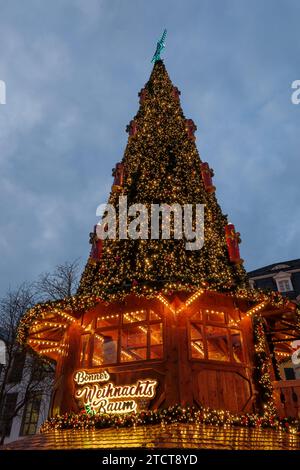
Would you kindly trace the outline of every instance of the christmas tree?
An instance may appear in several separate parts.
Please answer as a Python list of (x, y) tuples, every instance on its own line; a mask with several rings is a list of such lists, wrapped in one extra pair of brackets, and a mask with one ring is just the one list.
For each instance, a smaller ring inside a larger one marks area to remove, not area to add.
[(119, 196), (127, 197), (128, 206), (135, 203), (143, 204), (150, 209), (151, 204), (181, 205), (192, 204), (204, 204), (204, 246), (200, 249), (187, 251), (185, 237), (178, 239), (149, 239), (132, 239), (98, 240), (96, 233), (91, 234), (92, 252), (83, 274), (78, 294), (95, 295), (111, 301), (130, 292), (146, 295), (160, 291), (165, 292), (184, 290), (192, 291), (200, 287), (204, 287), (222, 291), (234, 290), (245, 286), (246, 274), (239, 256), (234, 258), (228, 249), (228, 244), (237, 242), (238, 235), (233, 230), (217, 201), (212, 180), (213, 173), (208, 164), (201, 161), (196, 147), (194, 134), (196, 127), (191, 119), (185, 119), (180, 103), (180, 92), (171, 82), (163, 61), (159, 59), (155, 63), (149, 80), (139, 94), (140, 106), (136, 115), (127, 128), (129, 138), (122, 162), (118, 163), (114, 172), (115, 179), (108, 202), (118, 210)]

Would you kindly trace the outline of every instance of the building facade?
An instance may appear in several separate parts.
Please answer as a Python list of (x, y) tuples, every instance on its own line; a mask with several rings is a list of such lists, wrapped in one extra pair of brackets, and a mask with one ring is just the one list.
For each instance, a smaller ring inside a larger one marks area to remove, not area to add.
[[(48, 387), (52, 380), (49, 376), (42, 376), (36, 368), (32, 367), (31, 360), (31, 356), (16, 349), (11, 366), (7, 372), (4, 359), (0, 365), (0, 384), (2, 400), (0, 411), (0, 435), (5, 436), (4, 440), (4, 444), (17, 440), (26, 436), (35, 434), (43, 422), (47, 419), (48, 415), (51, 395), (51, 389)], [(2, 345), (6, 343), (2, 338)], [(28, 395), (28, 390), (32, 393)]]
[(300, 302), (300, 259), (293, 260), (272, 264), (249, 272), (248, 274), (251, 287), (266, 290), (278, 291), (284, 296), (299, 304)]
[[(248, 273), (250, 286), (254, 289), (260, 289), (268, 291), (273, 291), (280, 292), (280, 294), (300, 306), (300, 259), (295, 259), (287, 261), (275, 263), (259, 268)], [(292, 355), (287, 353), (287, 357), (282, 356), (278, 363), (281, 379), (288, 380), (300, 379), (300, 364), (297, 358), (297, 352), (300, 347), (300, 341), (295, 339), (291, 338), (291, 343), (293, 343), (293, 349), (292, 349), (295, 359), (293, 362)]]

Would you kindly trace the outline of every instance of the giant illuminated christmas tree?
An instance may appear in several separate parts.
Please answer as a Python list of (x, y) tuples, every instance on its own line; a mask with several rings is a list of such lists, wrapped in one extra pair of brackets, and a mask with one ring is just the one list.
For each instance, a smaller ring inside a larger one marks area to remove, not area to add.
[[(140, 293), (151, 290), (156, 291), (175, 289), (191, 290), (206, 285), (221, 291), (226, 291), (245, 286), (245, 273), (238, 255), (231, 260), (231, 253), (228, 249), (228, 243), (238, 244), (237, 236), (233, 229), (232, 238), (229, 242), (228, 222), (227, 217), (223, 215), (215, 195), (215, 188), (212, 182), (212, 171), (206, 163), (200, 160), (195, 141), (195, 133), (196, 127), (191, 119), (186, 119), (180, 105), (180, 92), (171, 82), (162, 60), (157, 60), (149, 80), (140, 93), (140, 106), (138, 112), (127, 128), (129, 135), (128, 142), (122, 162), (118, 163), (115, 170), (115, 181), (112, 187), (109, 203), (117, 207), (120, 194), (127, 197), (128, 206), (135, 203), (145, 204), (150, 210), (150, 204), (185, 205), (205, 204), (205, 242), (202, 249), (194, 250), (186, 250), (186, 239), (176, 240), (107, 240), (100, 242), (98, 250), (94, 249), (83, 276), (79, 292), (98, 295), (109, 299), (117, 297), (121, 293), (135, 292)], [(91, 238), (93, 244), (97, 244), (97, 236)]]
[[(57, 375), (50, 414), (86, 408), (91, 415), (144, 410), (162, 410), (172, 406), (194, 405), (198, 410), (204, 406), (236, 413), (260, 413), (272, 425), (277, 413), (284, 413), (280, 407), (278, 392), (273, 393), (273, 387), (279, 379), (276, 361), (277, 355), (289, 354), (289, 344), (281, 329), (286, 321), (293, 332), (299, 321), (296, 306), (276, 293), (268, 294), (249, 288), (239, 251), (239, 234), (221, 210), (216, 198), (212, 168), (200, 159), (195, 142), (196, 127), (192, 119), (186, 119), (180, 105), (180, 91), (172, 84), (160, 55), (159, 43), (150, 80), (139, 93), (140, 105), (138, 112), (127, 127), (128, 142), (122, 161), (116, 164), (109, 202), (119, 215), (119, 198), (127, 198), (127, 205), (142, 204), (148, 209), (154, 204), (169, 207), (202, 204), (204, 208), (204, 243), (201, 249), (187, 250), (185, 236), (174, 238), (175, 226), (169, 238), (150, 239), (149, 220), (143, 220), (138, 229), (149, 237), (120, 239), (120, 229), (116, 230), (116, 239), (102, 239), (96, 229), (90, 236), (92, 249), (76, 295), (59, 301), (40, 304), (28, 311), (19, 327), (19, 338), (41, 354), (57, 362)], [(104, 233), (110, 228), (101, 222)], [(132, 221), (129, 215), (125, 223)]]

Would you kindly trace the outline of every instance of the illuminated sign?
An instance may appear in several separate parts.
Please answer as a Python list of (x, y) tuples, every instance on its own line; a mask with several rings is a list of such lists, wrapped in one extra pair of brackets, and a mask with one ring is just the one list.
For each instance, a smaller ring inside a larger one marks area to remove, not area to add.
[(88, 383), (101, 382), (105, 382), (109, 380), (110, 376), (108, 372), (104, 371), (96, 373), (90, 373), (86, 371), (82, 370), (78, 371), (74, 374), (74, 381), (79, 385), (83, 385)]
[(150, 400), (155, 396), (157, 384), (157, 381), (152, 379), (139, 379), (135, 384), (117, 385), (110, 381), (110, 374), (106, 371), (92, 373), (82, 370), (74, 373), (74, 380), (77, 386), (81, 386), (75, 390), (75, 398), (82, 401), (85, 407), (93, 411), (101, 413), (127, 413), (137, 411), (138, 407), (138, 400)]

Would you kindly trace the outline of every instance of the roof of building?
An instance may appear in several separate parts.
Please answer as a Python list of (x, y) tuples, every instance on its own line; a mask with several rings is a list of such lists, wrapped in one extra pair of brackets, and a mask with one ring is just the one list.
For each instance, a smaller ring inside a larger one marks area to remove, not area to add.
[(89, 449), (152, 448), (177, 448), (240, 450), (300, 450), (300, 437), (297, 435), (269, 429), (258, 428), (254, 429), (234, 427), (227, 428), (210, 425), (174, 423), (167, 425), (138, 426), (134, 428), (106, 429), (53, 430), (43, 434), (39, 434), (19, 440), (2, 447), (3, 450), (46, 450)]
[(275, 272), (284, 271), (288, 271), (292, 269), (300, 269), (300, 259), (296, 259), (292, 260), (274, 263), (270, 265), (265, 266), (249, 272), (248, 273), (249, 278), (268, 274), (272, 275), (277, 273)]

